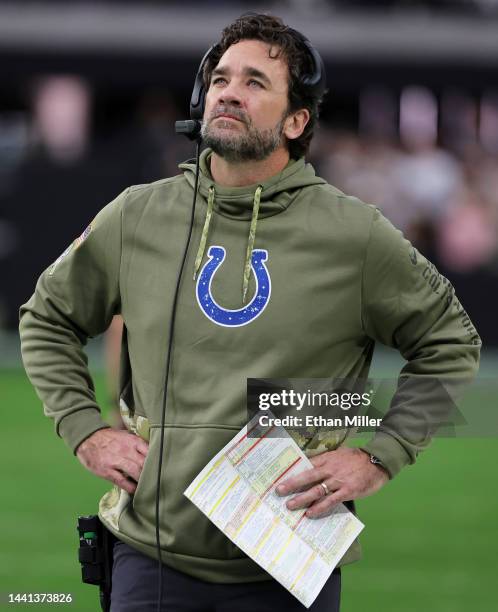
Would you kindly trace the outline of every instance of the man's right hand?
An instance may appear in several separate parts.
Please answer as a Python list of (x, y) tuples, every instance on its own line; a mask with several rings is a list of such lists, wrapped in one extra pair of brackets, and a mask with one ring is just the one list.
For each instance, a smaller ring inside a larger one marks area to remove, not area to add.
[(148, 444), (140, 437), (125, 431), (107, 428), (95, 432), (81, 443), (77, 449), (76, 454), (83, 466), (96, 475), (112, 482), (131, 494), (135, 492), (137, 484), (148, 450)]

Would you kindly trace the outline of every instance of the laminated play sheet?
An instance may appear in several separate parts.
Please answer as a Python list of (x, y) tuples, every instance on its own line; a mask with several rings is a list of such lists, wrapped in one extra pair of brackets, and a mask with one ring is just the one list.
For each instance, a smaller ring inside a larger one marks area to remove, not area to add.
[(307, 608), (312, 604), (337, 564), (364, 526), (343, 504), (339, 504), (329, 516), (312, 520), (305, 516), (306, 509), (289, 510), (286, 506), (287, 497), (281, 497), (275, 492), (276, 486), (287, 478), (314, 467), (283, 427), (260, 427), (256, 416), (206, 465), (184, 493), (213, 523), (243, 551), (286, 588)]

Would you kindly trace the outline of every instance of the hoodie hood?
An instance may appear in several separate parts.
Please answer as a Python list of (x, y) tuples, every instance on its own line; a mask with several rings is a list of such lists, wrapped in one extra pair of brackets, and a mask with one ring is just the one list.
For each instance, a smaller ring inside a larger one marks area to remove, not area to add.
[[(304, 158), (297, 160), (290, 160), (284, 169), (264, 182), (241, 187), (223, 187), (216, 184), (213, 179), (210, 170), (211, 149), (205, 149), (199, 157), (199, 192), (207, 202), (206, 214), (193, 270), (193, 280), (195, 280), (203, 261), (209, 234), (209, 228), (213, 211), (230, 218), (243, 221), (250, 220), (245, 261), (242, 276), (242, 303), (246, 302), (251, 270), (252, 253), (255, 244), (257, 223), (259, 219), (275, 215), (287, 209), (302, 188), (310, 185), (326, 183), (323, 179), (316, 176), (312, 166), (305, 163)], [(196, 167), (195, 163), (185, 163), (180, 165), (189, 184), (194, 188)]]
[[(255, 193), (259, 185), (261, 188), (258, 217), (259, 219), (275, 215), (286, 210), (298, 194), (301, 188), (311, 185), (325, 184), (325, 180), (317, 176), (311, 164), (305, 162), (304, 157), (297, 160), (291, 159), (287, 165), (282, 171), (263, 182), (241, 187), (226, 187), (216, 184), (211, 175), (210, 166), (211, 149), (205, 149), (200, 156), (199, 194), (208, 202), (210, 190), (214, 188), (215, 196), (213, 207), (216, 212), (224, 216), (239, 220), (251, 220), (253, 213)], [(195, 160), (190, 160), (178, 166), (184, 171), (185, 178), (193, 188), (195, 176)]]

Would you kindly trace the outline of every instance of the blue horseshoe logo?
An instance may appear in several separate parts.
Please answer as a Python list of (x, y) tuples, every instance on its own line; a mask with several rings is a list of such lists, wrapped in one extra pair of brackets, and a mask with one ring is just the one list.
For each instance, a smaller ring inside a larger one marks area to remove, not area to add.
[(252, 270), (256, 279), (256, 292), (251, 302), (241, 309), (232, 310), (223, 308), (214, 300), (211, 290), (211, 283), (214, 275), (225, 259), (226, 253), (225, 248), (220, 246), (210, 246), (208, 253), (209, 259), (202, 268), (197, 283), (196, 292), (198, 304), (206, 316), (218, 325), (229, 327), (237, 327), (245, 325), (251, 322), (261, 314), (269, 302), (271, 291), (271, 283), (268, 271), (264, 262), (268, 259), (268, 251), (263, 249), (255, 249), (252, 253)]

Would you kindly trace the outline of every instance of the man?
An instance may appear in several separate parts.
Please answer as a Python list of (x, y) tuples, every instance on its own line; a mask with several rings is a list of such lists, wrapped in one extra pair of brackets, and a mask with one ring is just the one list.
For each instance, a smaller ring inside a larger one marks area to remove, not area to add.
[[(246, 378), (366, 378), (376, 340), (398, 348), (407, 360), (402, 379), (436, 376), (471, 377), (477, 368), (480, 340), (445, 279), (438, 276), (438, 288), (428, 277), (438, 273), (377, 210), (343, 194), (322, 180), (303, 159), (312, 137), (320, 100), (299, 87), (299, 77), (309, 69), (310, 56), (300, 37), (274, 17), (248, 14), (226, 28), (205, 72), (207, 93), (202, 134), (208, 148), (201, 154), (198, 205), (187, 269), (180, 286), (167, 394), (159, 529), (163, 564), (163, 611), (206, 610), (226, 611), (303, 610), (303, 605), (245, 556), (184, 497), (182, 493), (203, 467), (244, 425)], [(128, 189), (102, 210), (82, 236), (41, 276), (34, 295), (21, 311), (23, 358), (29, 375), (57, 429), (86, 468), (117, 485), (100, 503), (100, 517), (120, 542), (115, 547), (112, 611), (155, 610), (155, 500), (168, 329), (175, 283), (186, 238), (196, 166), (186, 163), (180, 176)], [(373, 494), (410, 462), (429, 441), (424, 410), (416, 396), (401, 385), (383, 425), (364, 449), (339, 448), (319, 438), (307, 442), (314, 468), (281, 484), (278, 493), (289, 496), (288, 508), (307, 508), (308, 518), (327, 514), (336, 503)], [(99, 414), (82, 347), (87, 337), (103, 332), (116, 312), (122, 314), (125, 325), (121, 394), (125, 420), (131, 432), (110, 430)], [(310, 609), (316, 612), (339, 610), (340, 573), (335, 571)], [(355, 543), (340, 562), (346, 564), (360, 557)]]

